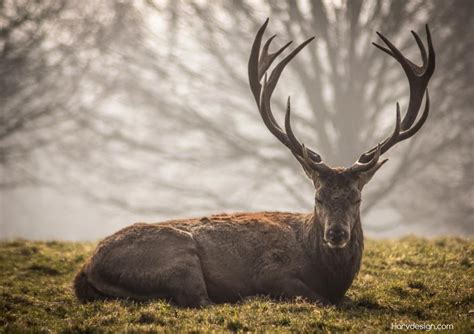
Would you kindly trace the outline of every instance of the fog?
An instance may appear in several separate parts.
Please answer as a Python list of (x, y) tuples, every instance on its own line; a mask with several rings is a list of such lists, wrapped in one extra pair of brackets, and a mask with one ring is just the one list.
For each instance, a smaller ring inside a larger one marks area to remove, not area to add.
[(474, 234), (473, 69), (473, 5), (469, 0), (437, 2), (431, 1), (111, 1), (74, 2), (69, 0), (36, 2), (7, 0), (0, 3), (0, 239), (97, 240), (129, 224), (243, 211), (282, 211), (311, 212), (314, 201), (314, 188), (291, 153), (267, 130), (260, 116), (248, 84), (247, 63), (255, 33), (268, 16), (270, 20), (265, 37), (277, 34), (272, 51), (292, 39), (296, 45), (313, 35), (317, 38), (287, 66), (273, 95), (272, 106), (277, 122), (283, 127), (287, 95), (291, 95), (293, 128), (298, 137), (332, 166), (350, 166), (365, 151), (394, 131), (396, 102), (400, 102), (403, 116), (409, 101), (408, 81), (399, 63), (370, 44), (381, 43), (375, 31), (383, 32), (414, 64), (421, 64), (420, 52), (410, 30), (416, 31), (426, 44), (425, 23), (429, 24), (437, 59), (436, 70), (429, 84), (431, 107), (429, 116), (419, 133), (382, 155), (389, 160), (363, 191), (362, 218), (365, 234), (375, 238), (392, 238), (412, 234), (426, 236)]

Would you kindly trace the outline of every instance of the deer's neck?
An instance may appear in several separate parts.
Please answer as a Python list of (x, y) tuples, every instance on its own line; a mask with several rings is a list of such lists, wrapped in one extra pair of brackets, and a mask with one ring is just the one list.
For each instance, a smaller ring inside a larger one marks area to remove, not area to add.
[(344, 248), (338, 249), (334, 249), (329, 247), (324, 243), (323, 236), (324, 229), (315, 212), (315, 214), (305, 222), (303, 236), (303, 242), (306, 248), (306, 252), (311, 259), (312, 265), (318, 282), (327, 298), (331, 300), (337, 300), (343, 297), (345, 293), (352, 283), (360, 268), (364, 244), (360, 218), (359, 217), (351, 232), (351, 237), (348, 243)]

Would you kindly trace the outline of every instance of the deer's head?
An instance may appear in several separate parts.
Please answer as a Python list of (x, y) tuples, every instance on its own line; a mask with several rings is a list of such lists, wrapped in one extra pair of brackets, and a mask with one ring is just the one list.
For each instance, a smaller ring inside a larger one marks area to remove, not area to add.
[[(272, 113), (270, 102), (272, 94), (283, 70), (296, 54), (314, 39), (313, 37), (305, 41), (274, 66), (272, 71), (267, 76), (267, 72), (274, 61), (292, 42), (286, 44), (274, 53), (269, 53), (269, 47), (275, 35), (270, 37), (261, 48), (262, 38), (268, 23), (268, 18), (258, 32), (252, 47), (248, 67), (249, 83), (260, 113), (265, 124), (272, 134), (283, 144), (288, 148), (301, 165), (306, 174), (312, 181), (316, 190), (314, 211), (318, 218), (318, 223), (323, 225), (323, 240), (330, 248), (343, 248), (350, 239), (352, 229), (359, 220), (361, 196), (362, 189), (377, 171), (387, 160), (379, 160), (380, 156), (397, 143), (413, 136), (422, 126), (428, 117), (429, 109), (429, 97), (427, 86), (435, 67), (435, 55), (428, 26), (426, 26), (428, 54), (418, 34), (412, 32), (420, 51), (423, 64), (419, 67), (403, 56), (401, 52), (385, 37), (377, 32), (388, 48), (375, 44), (374, 45), (397, 60), (401, 65), (409, 81), (410, 93), (410, 99), (405, 116), (401, 119), (399, 103), (396, 109), (396, 121), (393, 133), (375, 146), (363, 153), (360, 157), (351, 167), (345, 168), (341, 167), (333, 168), (324, 163), (320, 155), (299, 142), (292, 130), (290, 122), (290, 98), (288, 98), (284, 131), (277, 123)], [(417, 121), (417, 118), (426, 91), (425, 109)]]

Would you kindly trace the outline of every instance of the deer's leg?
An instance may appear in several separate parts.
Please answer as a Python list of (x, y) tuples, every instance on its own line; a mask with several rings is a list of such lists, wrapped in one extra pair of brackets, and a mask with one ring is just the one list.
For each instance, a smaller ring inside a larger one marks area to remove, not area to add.
[(129, 239), (124, 238), (120, 243), (110, 245), (107, 252), (97, 254), (88, 266), (87, 275), (95, 288), (105, 295), (114, 298), (130, 298), (139, 300), (154, 299), (164, 299), (171, 300), (180, 306), (189, 307), (195, 307), (204, 306), (210, 303), (203, 274), (196, 244), (191, 234), (169, 227), (164, 227), (150, 231), (146, 235)]
[(173, 302), (182, 307), (200, 307), (209, 305), (211, 303), (209, 299), (198, 250), (195, 242), (191, 235), (187, 233), (171, 229), (166, 231), (166, 239), (161, 241), (161, 248), (165, 247), (166, 251), (161, 250), (162, 254), (160, 264), (156, 270), (159, 277), (159, 290), (164, 291), (168, 294)]
[(167, 285), (166, 289), (170, 291), (170, 295), (173, 301), (180, 306), (185, 307), (202, 307), (210, 305), (211, 302), (207, 294), (207, 291), (199, 259), (196, 259), (195, 263), (191, 263), (186, 267), (174, 268), (172, 277)]
[(267, 293), (274, 297), (278, 297), (286, 299), (295, 299), (301, 297), (311, 302), (317, 303), (323, 305), (329, 305), (330, 303), (327, 299), (319, 295), (307, 286), (304, 282), (297, 278), (289, 278), (282, 278), (274, 280), (270, 282), (267, 288), (268, 289)]

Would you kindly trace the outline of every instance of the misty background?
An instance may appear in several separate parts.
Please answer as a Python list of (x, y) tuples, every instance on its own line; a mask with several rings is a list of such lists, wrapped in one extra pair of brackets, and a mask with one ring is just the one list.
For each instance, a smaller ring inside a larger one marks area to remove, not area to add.
[(137, 221), (155, 222), (175, 218), (198, 217), (215, 213), (243, 211), (312, 211), (314, 190), (290, 152), (269, 133), (260, 117), (248, 85), (247, 62), (255, 33), (267, 17), (271, 17), (266, 38), (276, 32), (275, 48), (291, 39), (298, 43), (315, 34), (316, 39), (292, 61), (283, 74), (272, 100), (275, 117), (283, 125), (285, 101), (291, 94), (293, 129), (301, 140), (323, 156), (328, 165), (350, 166), (361, 153), (391, 133), (395, 122), (395, 105), (398, 100), (405, 111), (408, 101), (408, 82), (398, 62), (371, 46), (379, 30), (416, 63), (422, 62), (411, 30), (417, 31), (426, 42), (425, 24), (429, 22), (438, 65), (429, 85), (432, 111), (420, 133), (392, 149), (384, 156), (390, 159), (364, 190), (362, 217), (365, 233), (373, 237), (395, 237), (412, 233), (425, 236), (474, 234), (473, 70), (474, 3), (470, 0), (426, 1), (351, 0), (327, 1), (260, 0), (256, 1), (151, 0), (145, 1), (0, 0), (0, 239), (16, 238), (82, 240), (96, 240)]

